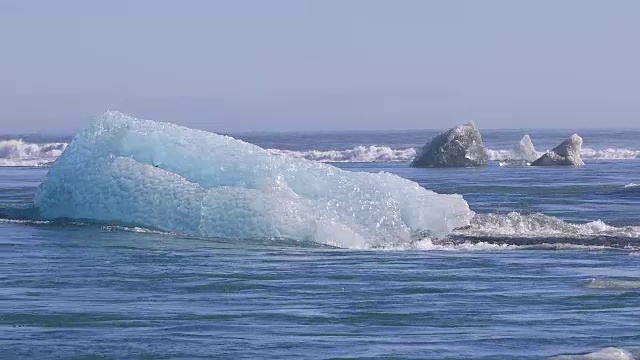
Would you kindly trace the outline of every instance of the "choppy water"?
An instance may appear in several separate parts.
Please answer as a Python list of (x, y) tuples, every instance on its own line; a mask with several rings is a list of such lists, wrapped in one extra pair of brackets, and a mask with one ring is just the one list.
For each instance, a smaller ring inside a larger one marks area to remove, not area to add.
[[(615, 346), (616, 360), (640, 356), (640, 185), (640, 159), (618, 154), (640, 150), (639, 131), (590, 131), (581, 133), (588, 149), (613, 156), (585, 157), (585, 168), (498, 167), (498, 157), (484, 169), (412, 169), (401, 159), (345, 158), (335, 165), (352, 171), (390, 171), (441, 193), (461, 193), (478, 214), (472, 225), (440, 241), (421, 241), (402, 249), (365, 251), (330, 248), (311, 243), (269, 241), (253, 239), (198, 239), (140, 229), (102, 228), (103, 224), (37, 221), (30, 209), (35, 189), (44, 178), (48, 167), (0, 167), (0, 244), (0, 358), (210, 358), (402, 358), (431, 359), (543, 359), (562, 354), (584, 354)], [(350, 133), (245, 134), (240, 137), (267, 148), (294, 151), (298, 154), (333, 151), (340, 155), (359, 146), (401, 151), (421, 145), (432, 132)], [(484, 131), (486, 146), (506, 154), (525, 131)], [(528, 131), (540, 152), (574, 133), (568, 131)], [(25, 138), (25, 144), (66, 143), (63, 138)]]

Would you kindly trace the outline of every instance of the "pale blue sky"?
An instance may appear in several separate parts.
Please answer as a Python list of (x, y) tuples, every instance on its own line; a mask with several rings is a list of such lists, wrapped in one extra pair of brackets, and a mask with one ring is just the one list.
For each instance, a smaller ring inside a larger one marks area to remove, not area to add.
[(442, 128), (473, 119), (483, 128), (559, 127), (568, 128), (603, 127), (640, 127), (640, 1), (539, 0), (535, 1), (385, 0), (296, 0), (160, 1), (154, 0), (60, 1), (0, 0), (0, 132), (72, 131), (109, 107), (140, 117), (163, 120), (216, 131)]

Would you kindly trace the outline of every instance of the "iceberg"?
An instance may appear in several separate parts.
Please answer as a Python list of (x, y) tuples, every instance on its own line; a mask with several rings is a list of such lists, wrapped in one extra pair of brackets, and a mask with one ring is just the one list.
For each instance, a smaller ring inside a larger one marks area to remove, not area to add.
[(552, 166), (556, 165), (573, 166), (583, 166), (584, 162), (581, 158), (581, 151), (583, 140), (579, 135), (574, 134), (557, 146), (540, 157), (531, 164), (533, 166)]
[(411, 164), (412, 167), (465, 167), (486, 166), (488, 163), (488, 153), (483, 144), (480, 132), (473, 121), (466, 124), (455, 127), (434, 137), (431, 141), (423, 146), (418, 152)]
[(509, 151), (499, 150), (489, 150), (491, 154), (490, 158), (496, 158), (501, 157), (505, 160), (499, 162), (499, 166), (524, 166), (529, 165), (538, 158), (538, 154), (535, 149), (529, 135), (524, 135), (518, 143)]
[(197, 236), (239, 239), (258, 238), (278, 238), (311, 241), (344, 248), (365, 248), (391, 246), (413, 241), (418, 236), (444, 237), (455, 228), (468, 225), (473, 213), (460, 195), (443, 195), (424, 189), (416, 183), (388, 173), (366, 173), (345, 171), (328, 164), (274, 155), (259, 147), (230, 137), (156, 121), (137, 119), (112, 110), (102, 115), (76, 136), (52, 166), (36, 193), (35, 203), (44, 219), (86, 219), (100, 222), (129, 224)]
[(529, 135), (528, 134), (523, 136), (516, 146), (512, 150), (512, 160), (520, 160), (524, 161), (531, 162), (535, 161), (538, 157), (538, 155), (533, 144)]

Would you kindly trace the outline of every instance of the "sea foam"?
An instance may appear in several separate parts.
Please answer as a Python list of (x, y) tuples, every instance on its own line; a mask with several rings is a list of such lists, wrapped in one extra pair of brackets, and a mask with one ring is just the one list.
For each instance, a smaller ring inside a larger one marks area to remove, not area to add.
[(67, 146), (67, 143), (48, 143), (40, 144), (24, 142), (22, 139), (0, 140), (0, 166), (41, 166), (49, 164), (57, 159)]
[[(416, 148), (410, 147), (397, 148), (381, 145), (360, 145), (349, 149), (339, 150), (304, 150), (266, 149), (269, 153), (280, 156), (324, 162), (343, 162), (347, 163), (372, 162), (409, 162), (416, 156)], [(0, 141), (0, 166), (48, 166), (59, 156), (67, 145), (66, 143), (55, 143), (39, 144), (25, 142), (19, 139)], [(628, 149), (610, 149), (598, 150), (583, 148), (581, 154), (582, 158), (588, 160), (629, 160), (640, 159), (640, 150)], [(522, 156), (513, 149), (487, 149), (490, 161), (508, 162), (522, 160)], [(545, 152), (537, 152), (537, 156), (541, 156)]]
[(44, 181), (37, 190), (35, 203), (44, 219), (69, 218), (121, 223), (206, 237), (241, 238), (282, 238), (314, 241), (339, 247), (354, 248), (380, 247), (409, 241), (416, 236), (444, 237), (454, 228), (467, 225), (474, 214), (460, 195), (441, 195), (424, 189), (416, 183), (388, 173), (362, 173), (345, 171), (326, 164), (283, 156), (276, 156), (259, 147), (233, 138), (170, 124), (138, 119), (111, 110), (100, 117), (77, 136), (53, 165)]
[(609, 225), (600, 220), (579, 224), (567, 222), (557, 218), (539, 213), (523, 214), (515, 212), (504, 214), (478, 214), (472, 219), (470, 226), (457, 230), (456, 234), (480, 237), (503, 237), (536, 238), (552, 237), (561, 238), (576, 238), (601, 236), (640, 239), (640, 226), (628, 226), (618, 227)]
[(294, 158), (300, 158), (323, 162), (390, 162), (411, 161), (415, 156), (417, 151), (413, 148), (403, 148), (395, 149), (385, 146), (370, 145), (372, 146), (358, 146), (351, 149), (343, 150), (331, 150), (323, 151), (317, 150), (299, 151), (272, 149), (268, 149), (269, 152), (276, 155), (288, 156)]
[[(304, 150), (298, 151), (292, 150), (270, 149), (267, 150), (275, 155), (289, 156), (295, 158), (301, 158), (324, 162), (407, 162), (412, 160), (416, 154), (416, 148), (411, 147), (407, 148), (396, 148), (380, 145), (370, 145), (366, 146), (357, 146), (350, 149), (342, 150)], [(596, 150), (588, 148), (583, 148), (581, 152), (581, 158), (589, 160), (627, 160), (640, 159), (640, 150), (628, 149), (610, 149)], [(487, 149), (488, 156), (490, 161), (516, 161), (523, 160), (522, 152), (512, 149)], [(542, 156), (544, 152), (537, 151), (536, 156)]]

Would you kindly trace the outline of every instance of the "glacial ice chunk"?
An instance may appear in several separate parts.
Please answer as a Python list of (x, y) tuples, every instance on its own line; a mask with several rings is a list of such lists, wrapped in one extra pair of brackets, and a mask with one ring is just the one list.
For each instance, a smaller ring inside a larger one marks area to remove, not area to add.
[(540, 157), (531, 164), (533, 166), (550, 166), (554, 165), (577, 166), (583, 166), (584, 162), (581, 158), (581, 153), (583, 140), (579, 135), (574, 134), (557, 146)]
[(521, 160), (531, 162), (537, 159), (538, 155), (533, 144), (529, 135), (528, 134), (523, 136), (516, 146), (512, 150), (512, 160)]
[(483, 144), (480, 132), (473, 121), (466, 124), (455, 127), (434, 137), (431, 141), (423, 146), (418, 152), (411, 164), (412, 167), (463, 167), (486, 166), (488, 163), (488, 154)]
[(118, 112), (111, 111), (104, 114), (75, 137), (51, 168), (45, 180), (37, 190), (35, 201), (44, 219), (71, 218), (130, 224), (205, 237), (244, 238), (283, 238), (314, 241), (335, 246), (353, 248), (379, 247), (413, 241), (415, 234), (442, 237), (457, 227), (468, 225), (473, 213), (460, 195), (442, 195), (424, 189), (416, 183), (388, 173), (365, 173), (344, 171), (330, 165), (306, 160), (273, 155), (259, 147), (230, 137), (169, 124), (133, 118)]

